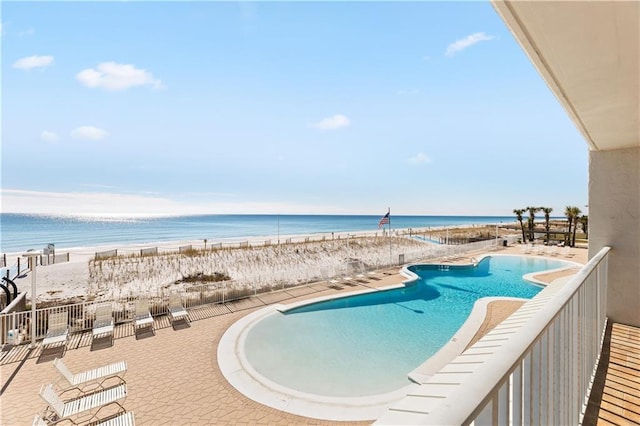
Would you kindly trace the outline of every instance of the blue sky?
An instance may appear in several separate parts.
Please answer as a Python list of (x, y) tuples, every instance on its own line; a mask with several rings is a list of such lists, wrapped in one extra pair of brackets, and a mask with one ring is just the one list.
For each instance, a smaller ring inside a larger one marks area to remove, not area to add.
[(584, 206), (587, 202), (587, 145), (489, 2), (222, 3), (218, 2), (104, 2), (2, 3), (2, 212), (95, 214), (304, 213), (378, 214), (390, 207), (393, 214), (511, 214), (512, 209), (531, 205), (550, 206), (561, 216), (565, 205)]

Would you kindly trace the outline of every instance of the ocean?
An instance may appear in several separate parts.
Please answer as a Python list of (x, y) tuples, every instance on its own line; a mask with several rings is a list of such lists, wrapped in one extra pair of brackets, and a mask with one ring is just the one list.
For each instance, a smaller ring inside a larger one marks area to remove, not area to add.
[[(202, 215), (159, 217), (100, 217), (66, 216), (0, 213), (0, 251), (4, 253), (25, 251), (29, 249), (41, 249), (53, 243), (56, 249), (64, 249), (108, 245), (179, 241), (206, 239), (212, 243), (224, 241), (240, 241), (248, 238), (264, 236), (326, 234), (337, 232), (377, 231), (381, 216), (369, 215)], [(516, 217), (510, 216), (395, 216), (391, 215), (391, 229), (423, 228), (477, 224), (513, 223)]]

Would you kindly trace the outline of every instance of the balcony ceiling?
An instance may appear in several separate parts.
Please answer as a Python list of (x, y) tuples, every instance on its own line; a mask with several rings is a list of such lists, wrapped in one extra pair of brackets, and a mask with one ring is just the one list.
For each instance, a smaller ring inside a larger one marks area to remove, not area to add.
[(493, 0), (493, 5), (542, 76), (584, 136), (592, 150), (608, 150), (640, 146), (640, 58), (640, 1), (505, 1)]

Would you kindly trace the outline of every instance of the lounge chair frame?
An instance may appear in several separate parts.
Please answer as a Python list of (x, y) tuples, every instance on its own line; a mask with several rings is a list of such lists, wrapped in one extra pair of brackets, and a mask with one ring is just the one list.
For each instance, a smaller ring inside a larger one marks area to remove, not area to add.
[(66, 348), (69, 332), (68, 320), (69, 314), (67, 310), (56, 313), (50, 313), (48, 316), (48, 324), (47, 333), (42, 343), (44, 349), (45, 347), (54, 346), (64, 345)]
[(95, 418), (100, 410), (105, 407), (112, 404), (118, 405), (123, 412), (126, 411), (122, 405), (127, 396), (126, 384), (123, 384), (96, 392), (91, 393), (65, 402), (60, 397), (54, 390), (53, 384), (46, 384), (41, 387), (39, 395), (47, 404), (41, 418), (50, 424), (54, 424), (64, 421), (69, 421), (74, 424), (85, 423)]
[(172, 293), (169, 297), (169, 314), (172, 325), (177, 320), (185, 319), (188, 324), (190, 321), (187, 310), (183, 306), (180, 294), (176, 293)]
[[(108, 380), (117, 378), (120, 384), (126, 383), (124, 376), (127, 371), (127, 365), (126, 361), (121, 361), (102, 366), (74, 374), (69, 369), (63, 362), (62, 359), (56, 358), (53, 364), (60, 374), (60, 378), (65, 380), (68, 385), (62, 389), (62, 393), (75, 389), (84, 392), (89, 388), (94, 389), (98, 388), (105, 389), (104, 383)], [(54, 383), (59, 386), (60, 380)]]
[[(99, 421), (95, 426), (135, 426), (135, 417), (133, 412), (122, 412), (115, 415)], [(33, 421), (32, 426), (48, 426), (49, 424), (40, 414), (36, 414)]]
[(149, 310), (149, 303), (147, 298), (141, 298), (136, 300), (135, 305), (135, 315), (134, 326), (136, 331), (140, 328), (145, 328), (149, 327), (153, 328), (154, 321)]
[(133, 412), (123, 412), (114, 417), (105, 420), (100, 422), (95, 426), (135, 426), (135, 418)]
[(112, 344), (114, 331), (114, 322), (112, 312), (112, 306), (110, 302), (96, 306), (95, 318), (92, 330), (92, 339), (109, 337)]

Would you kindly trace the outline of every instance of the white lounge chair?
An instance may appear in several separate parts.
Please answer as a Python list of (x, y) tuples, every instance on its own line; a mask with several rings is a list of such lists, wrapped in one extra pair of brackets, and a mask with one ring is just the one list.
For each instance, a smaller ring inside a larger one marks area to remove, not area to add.
[(69, 332), (68, 319), (68, 310), (56, 313), (50, 313), (48, 316), (48, 326), (47, 333), (42, 343), (44, 349), (49, 346), (57, 346), (62, 345), (66, 346)]
[(135, 426), (135, 418), (133, 412), (125, 412), (119, 414), (116, 416), (100, 422), (95, 426)]
[(48, 425), (47, 421), (44, 420), (41, 415), (37, 414), (34, 417), (32, 424), (32, 426), (48, 426)]
[[(121, 412), (115, 416), (111, 416), (108, 418), (96, 424), (96, 426), (135, 426), (135, 418), (133, 412)], [(36, 414), (33, 421), (32, 426), (49, 426), (49, 423), (38, 414)]]
[(92, 330), (92, 338), (94, 339), (98, 338), (109, 337), (113, 340), (114, 326), (114, 322), (112, 314), (112, 306), (111, 302), (99, 305), (96, 308), (95, 318)]
[(63, 362), (62, 359), (56, 358), (54, 361), (54, 365), (59, 372), (62, 378), (64, 378), (70, 387), (66, 391), (74, 388), (82, 391), (85, 386), (90, 386), (95, 385), (102, 388), (105, 381), (112, 378), (118, 378), (121, 383), (126, 383), (124, 379), (127, 369), (127, 365), (126, 361), (121, 361), (81, 372), (74, 375)]
[(148, 299), (144, 298), (136, 299), (135, 306), (135, 332), (140, 328), (153, 327), (154, 320), (150, 313), (149, 308)]
[[(112, 404), (117, 404), (125, 412), (124, 408), (119, 401), (126, 399), (127, 393), (126, 385), (123, 384), (97, 392), (91, 393), (86, 395), (66, 402), (62, 400), (53, 388), (53, 384), (42, 385), (39, 395), (47, 404), (43, 418), (50, 423), (55, 423), (68, 420), (75, 424), (77, 424), (73, 417), (87, 416), (91, 419), (95, 417), (102, 407)], [(88, 421), (83, 418), (82, 423)]]
[(172, 323), (177, 320), (184, 319), (189, 323), (189, 318), (188, 313), (184, 307), (183, 307), (180, 294), (176, 293), (171, 293), (169, 299), (169, 312), (170, 318)]

